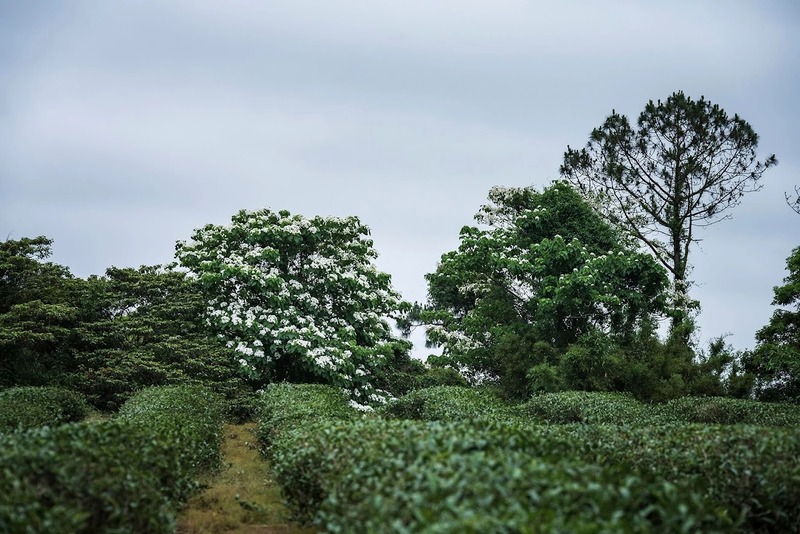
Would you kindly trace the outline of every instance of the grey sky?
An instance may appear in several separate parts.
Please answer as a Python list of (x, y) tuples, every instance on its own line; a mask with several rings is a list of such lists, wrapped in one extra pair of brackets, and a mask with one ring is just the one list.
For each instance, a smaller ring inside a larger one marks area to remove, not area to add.
[(424, 274), (433, 270), (440, 255), (457, 246), (459, 227), (468, 224), (492, 185), (543, 187), (556, 177), (566, 145), (584, 146), (590, 132), (614, 109), (635, 118), (649, 99), (663, 99), (676, 90), (705, 97), (749, 121), (760, 135), (761, 157), (775, 152), (781, 164), (765, 175), (764, 189), (745, 198), (730, 220), (702, 232), (703, 244), (692, 251), (694, 296), (702, 301), (701, 339), (729, 333), (736, 348), (752, 347), (754, 334), (770, 317), (772, 289), (784, 276), (785, 259), (798, 243), (799, 218), (783, 203), (783, 192), (800, 183), (800, 113), (796, 99), (800, 91), (800, 8), (792, 1), (564, 1), (558, 2), (421, 0), (265, 1), (142, 0), (0, 2), (0, 234), (14, 238), (44, 234), (54, 239), (54, 261), (68, 265), (76, 275), (100, 274), (108, 267), (170, 262), (175, 243), (206, 223), (226, 223), (236, 210), (269, 207), (309, 215), (357, 215), (372, 228), (381, 268), (392, 274), (397, 288), (410, 300), (425, 300)]

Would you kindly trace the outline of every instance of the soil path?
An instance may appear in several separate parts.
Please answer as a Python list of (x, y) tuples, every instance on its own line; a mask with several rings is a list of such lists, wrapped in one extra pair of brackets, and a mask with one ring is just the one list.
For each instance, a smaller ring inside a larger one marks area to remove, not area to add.
[(249, 423), (242, 425), (226, 425), (222, 444), (223, 468), (206, 481), (207, 488), (190, 499), (178, 518), (177, 533), (182, 534), (238, 533), (261, 534), (307, 534), (315, 531), (295, 525), (288, 518), (288, 511), (282, 503), (279, 486), (271, 478), (268, 462), (259, 455), (255, 434), (256, 423)]

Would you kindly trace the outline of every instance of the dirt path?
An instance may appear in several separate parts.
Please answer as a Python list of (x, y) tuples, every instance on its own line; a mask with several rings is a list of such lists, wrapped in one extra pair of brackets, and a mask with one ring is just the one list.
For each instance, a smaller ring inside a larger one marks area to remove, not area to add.
[(222, 447), (224, 468), (207, 481), (208, 487), (202, 492), (190, 499), (178, 518), (177, 532), (181, 534), (218, 533), (283, 534), (310, 533), (314, 530), (302, 528), (288, 521), (288, 510), (282, 505), (279, 486), (271, 479), (268, 463), (259, 455), (254, 431), (256, 427), (255, 422), (242, 425), (226, 425)]

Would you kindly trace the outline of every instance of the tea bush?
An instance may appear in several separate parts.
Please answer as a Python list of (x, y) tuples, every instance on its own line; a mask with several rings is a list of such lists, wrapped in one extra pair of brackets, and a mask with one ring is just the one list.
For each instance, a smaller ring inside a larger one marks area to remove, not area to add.
[(262, 395), (259, 413), (258, 437), (264, 447), (270, 446), (273, 438), (283, 431), (306, 425), (318, 420), (351, 420), (358, 417), (358, 412), (348, 404), (348, 399), (342, 391), (332, 386), (319, 384), (303, 384), (281, 383), (270, 385)]
[(657, 417), (648, 406), (627, 395), (616, 393), (586, 392), (580, 391), (567, 391), (569, 392), (548, 393), (533, 396), (524, 406), (524, 412), (535, 420), (550, 423), (598, 423), (621, 424), (640, 424), (652, 422)]
[(655, 408), (661, 419), (683, 422), (719, 424), (749, 424), (771, 426), (800, 426), (800, 409), (795, 405), (783, 403), (770, 403), (751, 400), (720, 397), (682, 397)]
[(768, 403), (751, 400), (716, 397), (684, 397), (672, 400), (664, 404), (651, 404), (643, 403), (627, 395), (616, 393), (570, 391), (535, 395), (524, 406), (524, 412), (535, 420), (548, 423), (592, 423), (642, 425), (688, 423), (725, 424), (745, 424), (769, 426), (800, 426), (800, 411), (792, 404)]
[(0, 391), (0, 433), (15, 430), (22, 430), (47, 425), (54, 425), (83, 420), (88, 414), (90, 409), (86, 401), (79, 393), (55, 387), (18, 387)]
[(749, 425), (682, 425), (641, 426), (575, 425), (564, 426), (565, 430), (573, 432), (575, 444), (583, 446), (582, 454), (588, 461), (628, 465), (637, 472), (648, 472), (669, 481), (698, 488), (704, 501), (715, 503), (731, 518), (741, 517), (746, 531), (800, 532), (800, 450), (800, 432), (795, 428), (784, 428)]
[(734, 521), (702, 500), (702, 494), (652, 476), (646, 470), (629, 472), (625, 464), (595, 464), (567, 427), (541, 427), (506, 422), (470, 422), (448, 423), (369, 419), (353, 422), (321, 421), (314, 425), (282, 434), (273, 445), (271, 459), (276, 478), (283, 486), (289, 504), (298, 518), (335, 532), (451, 532), (654, 531), (714, 531), (733, 527)]
[[(325, 414), (308, 408), (324, 396), (306, 385), (272, 390), (271, 403), (288, 413), (305, 414), (273, 435), (268, 452), (275, 475), (289, 505), (299, 519), (334, 532), (417, 532), (664, 531), (799, 531), (800, 507), (800, 434), (796, 429), (749, 425), (664, 424), (644, 424), (653, 421), (652, 407), (618, 395), (576, 394), (551, 397), (582, 407), (581, 424), (541, 425), (520, 418), (472, 419), (430, 422), (357, 417), (344, 409), (344, 400)], [(555, 401), (548, 405), (554, 414), (558, 407)], [(593, 420), (613, 423), (584, 424)]]
[(136, 394), (123, 405), (116, 417), (152, 430), (170, 444), (174, 450), (172, 454), (178, 457), (181, 464), (195, 472), (216, 467), (220, 459), (220, 448), (225, 411), (223, 398), (202, 386), (167, 386), (147, 388)]
[(380, 410), (381, 415), (391, 418), (433, 421), (455, 421), (467, 419), (486, 419), (509, 418), (514, 417), (518, 410), (495, 395), (491, 390), (452, 386), (436, 386), (428, 388), (416, 390), (402, 397), (391, 401)]
[(214, 465), (218, 458), (217, 446), (220, 438), (221, 412), (219, 398), (201, 387), (178, 387), (146, 389), (131, 399), (117, 418), (102, 422), (66, 424), (58, 427), (46, 427), (0, 436), (0, 495), (0, 532), (174, 532), (176, 511), (198, 486), (194, 479), (200, 471)]

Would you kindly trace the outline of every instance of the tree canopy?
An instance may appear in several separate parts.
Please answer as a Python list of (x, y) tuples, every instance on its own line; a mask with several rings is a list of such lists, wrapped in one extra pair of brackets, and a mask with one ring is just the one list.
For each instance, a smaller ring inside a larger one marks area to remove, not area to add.
[(67, 348), (78, 320), (77, 302), (73, 290), (77, 282), (65, 267), (46, 261), (52, 253), (52, 240), (42, 236), (24, 239), (0, 241), (0, 385), (43, 385), (70, 369), (71, 365)]
[(757, 392), (762, 398), (800, 401), (800, 247), (796, 247), (787, 260), (787, 269), (789, 273), (783, 280), (783, 285), (774, 287), (773, 305), (786, 307), (791, 309), (778, 308), (773, 314), (768, 324), (758, 331), (756, 336), (758, 343), (757, 347), (747, 358), (746, 367), (758, 377)]
[(677, 325), (685, 317), (692, 303), (688, 296), (689, 253), (691, 244), (698, 241), (696, 230), (730, 217), (729, 210), (739, 204), (744, 194), (758, 190), (763, 173), (778, 162), (773, 154), (760, 162), (756, 156), (758, 136), (749, 123), (735, 114), (732, 118), (719, 106), (703, 98), (695, 101), (679, 90), (664, 101), (649, 101), (639, 116), (635, 129), (627, 117), (613, 111), (601, 126), (592, 130), (587, 147), (578, 150), (567, 147), (560, 174), (582, 191), (598, 197), (605, 206), (612, 221), (621, 225), (649, 249), (672, 276), (674, 287), (673, 305), (678, 313), (673, 324)]
[(436, 271), (427, 275), (430, 302), (420, 318), (429, 324), (428, 339), (432, 344), (442, 346), (444, 356), (477, 372), (501, 377), (513, 371), (506, 367), (508, 351), (529, 353), (532, 359), (525, 364), (523, 375), (536, 361), (534, 354), (564, 349), (596, 331), (620, 339), (632, 337), (642, 326), (664, 310), (665, 271), (648, 255), (637, 252), (567, 183), (557, 182), (541, 192), (528, 188), (493, 188), (489, 195), (490, 204), (482, 207), (476, 216), (477, 221), (488, 225), (488, 229), (466, 226), (461, 231), (459, 249), (443, 255)]
[(316, 217), (312, 218), (264, 209), (252, 212), (242, 211), (233, 216), (230, 226), (208, 225), (196, 231), (191, 241), (177, 244), (179, 262), (197, 277), (209, 300), (207, 315), (210, 325), (236, 352), (243, 370), (253, 379), (263, 384), (279, 381), (330, 383), (347, 389), (357, 404), (382, 402), (383, 394), (371, 386), (382, 362), (396, 351), (406, 352), (410, 344), (393, 336), (387, 319), (398, 314), (404, 306), (399, 294), (392, 289), (389, 275), (378, 271), (373, 264), (376, 254), (367, 228), (355, 217)]

